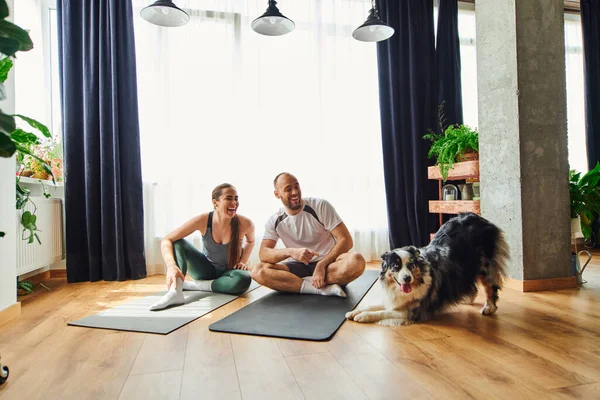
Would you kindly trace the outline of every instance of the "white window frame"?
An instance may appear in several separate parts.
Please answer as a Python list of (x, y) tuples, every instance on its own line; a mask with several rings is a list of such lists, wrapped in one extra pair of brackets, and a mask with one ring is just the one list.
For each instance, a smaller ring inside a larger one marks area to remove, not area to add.
[(56, 10), (56, 0), (41, 0), (41, 6), (42, 36), (42, 45), (44, 65), (44, 77), (46, 97), (46, 112), (48, 116), (49, 126), (53, 135), (59, 135), (60, 140), (62, 141), (62, 135), (58, 132), (53, 132), (54, 124), (54, 116), (53, 112), (54, 106), (54, 102), (59, 102), (58, 94), (53, 94), (52, 61), (52, 33), (50, 21), (50, 14), (51, 10)]

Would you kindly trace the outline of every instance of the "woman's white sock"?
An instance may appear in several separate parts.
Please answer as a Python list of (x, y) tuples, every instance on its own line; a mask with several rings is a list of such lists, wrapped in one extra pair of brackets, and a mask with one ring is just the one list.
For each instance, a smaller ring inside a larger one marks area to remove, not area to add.
[(180, 305), (185, 303), (185, 299), (183, 293), (183, 283), (181, 279), (177, 277), (177, 288), (173, 288), (173, 284), (171, 287), (163, 297), (156, 303), (150, 306), (149, 310), (152, 311), (161, 310), (167, 307), (176, 305)]
[(300, 293), (305, 294), (314, 294), (328, 296), (333, 296), (346, 297), (346, 294), (339, 284), (335, 284), (327, 285), (322, 288), (315, 288), (312, 283), (312, 277), (305, 277), (301, 286)]
[(184, 281), (183, 284), (183, 290), (190, 291), (203, 291), (212, 292), (212, 288), (211, 288), (213, 280), (194, 280), (190, 281)]

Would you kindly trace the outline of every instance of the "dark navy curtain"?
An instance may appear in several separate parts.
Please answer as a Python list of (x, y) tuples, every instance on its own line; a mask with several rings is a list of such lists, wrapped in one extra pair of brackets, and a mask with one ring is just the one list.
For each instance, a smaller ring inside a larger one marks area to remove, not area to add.
[(435, 53), (433, 10), (433, 0), (379, 0), (381, 18), (395, 29), (395, 33), (390, 39), (378, 43), (378, 62), (380, 105), (384, 169), (390, 240), (390, 244), (393, 248), (411, 244), (424, 245), (429, 242), (429, 234), (436, 231), (435, 221), (437, 216), (428, 212), (428, 200), (437, 198), (437, 184), (427, 179), (427, 166), (432, 164), (435, 160), (428, 160), (427, 155), (429, 143), (422, 138), (429, 128), (435, 128), (435, 98), (433, 94), (435, 85)]
[(596, 163), (600, 161), (600, 0), (581, 0), (581, 18), (583, 38), (584, 64), (584, 79), (586, 111), (586, 126), (587, 144), (588, 164), (590, 170), (594, 168)]
[[(588, 162), (589, 170), (593, 169), (600, 160), (600, 0), (581, 0), (580, 6), (583, 40), (584, 64), (584, 82), (586, 121), (586, 138)], [(595, 238), (596, 246), (599, 246), (600, 226), (597, 217), (594, 226)]]
[(436, 58), (437, 94), (437, 105), (444, 103), (443, 109), (446, 122), (444, 126), (463, 123), (462, 95), (461, 86), (461, 69), (460, 46), (458, 23), (458, 0), (440, 0), (439, 3), (436, 46), (435, 54)]
[(67, 276), (69, 282), (138, 279), (146, 276), (143, 228), (143, 206), (133, 18), (131, 0), (57, 0), (60, 78), (65, 167), (66, 248)]

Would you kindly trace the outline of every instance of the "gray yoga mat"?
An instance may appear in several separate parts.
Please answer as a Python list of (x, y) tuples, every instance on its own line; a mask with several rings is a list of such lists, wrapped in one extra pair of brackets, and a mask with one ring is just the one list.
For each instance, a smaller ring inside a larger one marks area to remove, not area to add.
[(248, 305), (225, 318), (210, 325), (209, 330), (219, 332), (234, 333), (318, 341), (325, 341), (330, 339), (344, 322), (346, 312), (354, 309), (378, 278), (379, 271), (367, 270), (356, 280), (345, 287), (347, 298), (274, 292)]
[[(208, 292), (194, 291), (183, 291), (186, 301), (184, 305), (176, 306), (158, 311), (148, 311), (149, 306), (157, 302), (167, 291), (163, 291), (107, 310), (101, 313), (68, 323), (68, 325), (84, 327), (162, 334), (167, 334), (196, 319), (234, 300), (239, 296)], [(253, 280), (251, 285), (244, 295), (260, 286)]]

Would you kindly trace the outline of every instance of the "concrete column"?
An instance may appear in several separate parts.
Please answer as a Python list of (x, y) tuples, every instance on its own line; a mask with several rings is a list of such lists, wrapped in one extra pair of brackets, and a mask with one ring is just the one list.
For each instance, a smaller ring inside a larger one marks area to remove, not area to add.
[(502, 228), (505, 232), (512, 254), (508, 276), (520, 280), (536, 280), (571, 276), (570, 253), (570, 228), (566, 118), (566, 95), (563, 0), (476, 0), (478, 96), (480, 145), (480, 173), (482, 197), (481, 203), (482, 215)]

